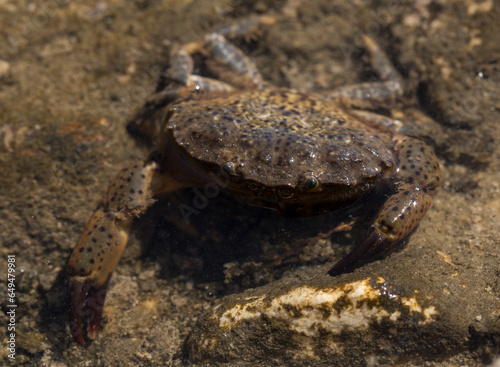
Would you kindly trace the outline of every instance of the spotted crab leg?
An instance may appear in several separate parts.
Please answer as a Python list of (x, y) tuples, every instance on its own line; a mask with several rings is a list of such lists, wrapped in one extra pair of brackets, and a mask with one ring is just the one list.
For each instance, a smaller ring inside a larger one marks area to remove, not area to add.
[(71, 319), (70, 326), (72, 334), (76, 342), (81, 345), (85, 344), (82, 328), (82, 313), (87, 310), (87, 334), (90, 339), (95, 338), (99, 330), (108, 285), (112, 274), (126, 245), (132, 220), (146, 211), (154, 202), (153, 197), (161, 192), (172, 191), (182, 186), (162, 173), (155, 162), (137, 162), (119, 171), (118, 175), (111, 181), (107, 192), (98, 208), (92, 216), (78, 242), (69, 260), (67, 270), (69, 275)]
[(438, 161), (431, 148), (419, 140), (411, 138), (395, 138), (397, 162), (396, 177), (396, 192), (387, 199), (377, 216), (366, 237), (344, 258), (329, 269), (328, 274), (333, 276), (350, 269), (359, 261), (373, 254), (384, 250), (394, 245), (407, 236), (414, 229), (431, 205), (431, 197), (435, 191), (442, 183), (442, 179)]

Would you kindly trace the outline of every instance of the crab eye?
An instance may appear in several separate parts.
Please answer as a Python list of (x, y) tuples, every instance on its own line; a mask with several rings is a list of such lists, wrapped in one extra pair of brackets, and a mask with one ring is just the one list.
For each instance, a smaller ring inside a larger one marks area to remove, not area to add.
[(281, 189), (277, 191), (280, 198), (284, 199), (288, 199), (292, 197), (293, 196), (293, 192), (291, 190), (287, 189)]
[(319, 183), (316, 177), (312, 176), (307, 176), (305, 182), (305, 187), (308, 189), (313, 189), (317, 187)]
[(228, 161), (222, 165), (222, 171), (228, 174), (228, 175), (235, 176), (236, 174), (236, 165), (234, 162)]
[(259, 186), (255, 183), (252, 182), (248, 184), (248, 189), (253, 191), (257, 191), (259, 190)]

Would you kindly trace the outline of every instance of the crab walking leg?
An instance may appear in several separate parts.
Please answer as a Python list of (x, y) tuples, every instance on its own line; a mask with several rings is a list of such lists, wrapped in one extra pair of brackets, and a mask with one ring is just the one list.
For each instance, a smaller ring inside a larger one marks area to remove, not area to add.
[(190, 94), (197, 91), (231, 91), (234, 89), (231, 85), (215, 79), (208, 78), (193, 74), (193, 60), (191, 55), (198, 53), (205, 53), (205, 45), (201, 42), (192, 42), (187, 44), (174, 46), (170, 54), (170, 66), (167, 72), (168, 79), (178, 84), (177, 88), (180, 88), (180, 93), (179, 97), (186, 97)]
[(330, 93), (325, 95), (325, 99), (334, 99), (339, 101), (345, 105), (360, 108), (369, 108), (376, 104), (383, 102), (393, 101), (404, 94), (402, 77), (392, 64), (385, 53), (375, 41), (370, 37), (364, 34), (363, 39), (367, 50), (370, 54), (370, 61), (373, 68), (383, 81), (377, 82), (360, 83), (337, 88)]
[(396, 141), (396, 145), (398, 161), (397, 176), (398, 180), (396, 193), (388, 198), (379, 212), (365, 239), (360, 243), (344, 258), (329, 269), (328, 274), (335, 275), (351, 268), (357, 262), (375, 253), (386, 249), (394, 245), (407, 236), (416, 226), (425, 214), (431, 205), (431, 197), (436, 189), (441, 185), (442, 181), (438, 160), (429, 146), (418, 140), (411, 138), (405, 138)]
[(78, 344), (85, 345), (82, 329), (82, 313), (85, 308), (88, 312), (87, 321), (87, 336), (92, 339), (98, 334), (108, 283), (126, 245), (132, 220), (146, 211), (154, 202), (153, 197), (161, 192), (166, 192), (176, 190), (180, 185), (160, 172), (155, 162), (137, 162), (119, 171), (118, 175), (111, 181), (107, 192), (100, 205), (91, 218), (79, 240), (69, 260), (68, 270), (71, 298), (71, 321), (70, 325), (73, 336)]
[(211, 72), (215, 74), (220, 78), (229, 82), (233, 85), (243, 88), (261, 88), (263, 85), (263, 79), (255, 63), (238, 48), (227, 41), (223, 35), (216, 33), (205, 36), (205, 48), (208, 52), (210, 56), (206, 63)]
[(225, 36), (229, 38), (233, 38), (241, 36), (246, 36), (250, 39), (256, 32), (257, 34), (262, 26), (271, 26), (276, 24), (278, 20), (274, 17), (269, 15), (252, 15), (247, 17), (239, 19), (227, 25), (215, 29), (213, 33), (217, 33)]
[(351, 109), (350, 113), (372, 125), (382, 131), (386, 130), (395, 133), (399, 132), (401, 128), (403, 128), (403, 124), (400, 120), (389, 117), (368, 111)]
[(375, 40), (367, 35), (363, 35), (363, 40), (365, 44), (366, 50), (370, 53), (371, 61), (370, 59), (371, 64), (374, 69), (378, 74), (382, 80), (388, 81), (392, 81), (399, 84), (401, 87), (402, 83), (402, 78), (400, 74), (396, 69), (385, 53), (376, 42)]
[[(217, 33), (213, 33), (206, 36), (204, 42), (194, 42), (175, 47), (172, 52), (170, 59), (170, 67), (167, 73), (170, 79), (175, 81), (188, 88), (190, 92), (196, 90), (209, 91), (232, 91), (234, 87), (243, 88), (257, 88), (262, 87), (263, 83), (262, 77), (255, 64), (238, 48), (226, 40), (223, 35)], [(197, 53), (207, 54), (206, 67), (214, 74), (223, 81), (193, 74), (193, 63), (191, 55)]]
[[(225, 37), (232, 38), (239, 36), (250, 36), (258, 31), (263, 26), (270, 26), (276, 24), (276, 18), (264, 15), (243, 18), (226, 26), (219, 28), (205, 37), (204, 42), (192, 42), (179, 47), (171, 54), (170, 61), (171, 66), (168, 73), (171, 78), (187, 86), (193, 81), (203, 80), (204, 90), (222, 90), (226, 83), (216, 80), (193, 75), (193, 64), (191, 56), (196, 53), (207, 54), (207, 68), (221, 79), (239, 88), (259, 88), (263, 86), (263, 79), (255, 64), (237, 47), (227, 41)], [(200, 82), (195, 84), (197, 87)]]
[(384, 102), (390, 102), (394, 101), (403, 94), (403, 92), (398, 82), (390, 81), (384, 82), (360, 83), (338, 88), (333, 91), (326, 96), (327, 101), (328, 100), (334, 99), (344, 105), (359, 108), (371, 108)]

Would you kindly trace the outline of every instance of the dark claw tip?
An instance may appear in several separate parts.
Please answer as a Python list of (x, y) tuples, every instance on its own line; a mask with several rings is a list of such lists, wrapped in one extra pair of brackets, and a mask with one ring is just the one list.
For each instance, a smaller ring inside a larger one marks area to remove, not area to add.
[(85, 306), (87, 294), (90, 288), (90, 284), (88, 279), (83, 281), (79, 280), (71, 279), (69, 283), (70, 293), (70, 311), (71, 316), (70, 321), (70, 326), (71, 332), (75, 341), (80, 345), (85, 345), (82, 329), (82, 313)]
[(75, 341), (81, 345), (85, 345), (84, 334), (82, 328), (82, 316), (85, 309), (87, 316), (87, 335), (89, 339), (94, 339), (97, 335), (100, 328), (104, 303), (110, 276), (103, 284), (99, 286), (91, 284), (90, 278), (84, 279), (70, 279), (70, 292), (71, 302), (70, 307), (71, 315), (70, 324), (71, 332)]
[(347, 255), (328, 270), (328, 275), (333, 276), (338, 275), (348, 270), (353, 269), (358, 262), (368, 257), (379, 250), (386, 247), (387, 241), (385, 237), (381, 234), (372, 230), (368, 236), (361, 242)]

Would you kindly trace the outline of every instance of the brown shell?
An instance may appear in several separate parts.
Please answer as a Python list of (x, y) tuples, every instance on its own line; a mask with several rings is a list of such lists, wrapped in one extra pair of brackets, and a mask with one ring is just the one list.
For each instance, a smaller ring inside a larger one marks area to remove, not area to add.
[(172, 106), (167, 126), (175, 141), (186, 155), (204, 165), (221, 167), (227, 162), (235, 162), (237, 174), (250, 181), (256, 182), (265, 187), (296, 187), (304, 184), (305, 177), (313, 175), (324, 185), (351, 186), (366, 182), (372, 182), (375, 177), (394, 165), (389, 138), (350, 115), (332, 101), (323, 101), (322, 97), (289, 90), (270, 89), (236, 93), (224, 98), (180, 102)]

